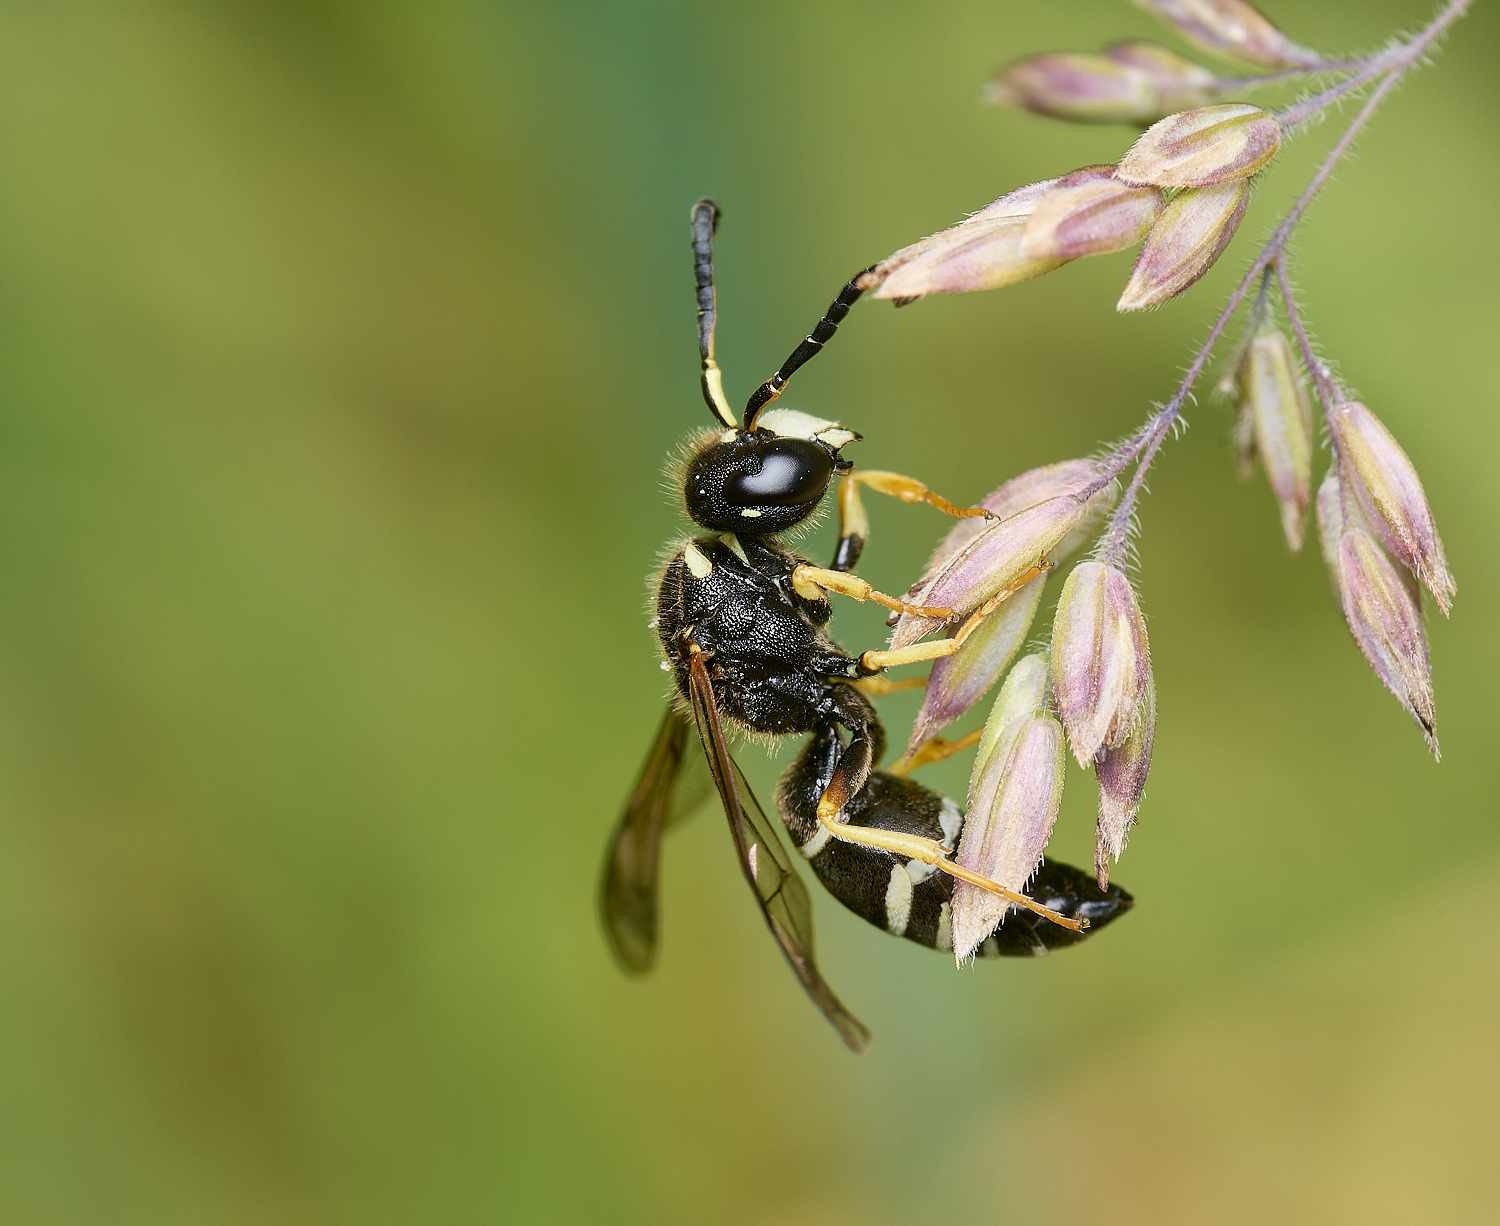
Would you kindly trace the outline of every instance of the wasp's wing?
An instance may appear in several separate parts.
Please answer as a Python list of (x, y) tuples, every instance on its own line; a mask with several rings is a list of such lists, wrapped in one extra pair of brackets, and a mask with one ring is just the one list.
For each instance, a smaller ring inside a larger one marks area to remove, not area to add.
[(605, 929), (617, 958), (626, 969), (639, 973), (649, 970), (654, 960), (658, 933), (658, 886), (662, 831), (682, 818), (707, 797), (712, 781), (702, 758), (690, 745), (690, 721), (673, 707), (669, 706), (639, 779), (630, 796), (611, 845), (602, 886), (601, 905)]
[(863, 1051), (870, 1041), (869, 1031), (846, 1009), (822, 977), (814, 961), (812, 909), (808, 893), (777, 836), (728, 751), (706, 667), (700, 655), (693, 656), (690, 669), (690, 698), (708, 764), (724, 806), (743, 870), (758, 899), (770, 929), (810, 997), (836, 1027), (847, 1046), (855, 1052)]

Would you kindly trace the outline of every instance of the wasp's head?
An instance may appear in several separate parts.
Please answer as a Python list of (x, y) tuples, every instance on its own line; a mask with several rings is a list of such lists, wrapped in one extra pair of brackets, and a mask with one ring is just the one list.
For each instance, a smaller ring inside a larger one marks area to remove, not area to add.
[(688, 460), (683, 474), (682, 491), (688, 514), (699, 525), (711, 531), (766, 535), (782, 532), (796, 525), (816, 509), (835, 474), (853, 466), (840, 456), (840, 448), (861, 436), (836, 424), (790, 409), (774, 409), (760, 413), (753, 430), (728, 429), (706, 436)]

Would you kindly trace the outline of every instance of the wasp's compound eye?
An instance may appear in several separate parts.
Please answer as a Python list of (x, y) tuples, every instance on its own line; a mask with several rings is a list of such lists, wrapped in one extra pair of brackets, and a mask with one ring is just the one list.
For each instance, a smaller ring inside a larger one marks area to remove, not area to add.
[(779, 507), (798, 506), (817, 502), (826, 490), (834, 470), (833, 458), (827, 448), (809, 440), (776, 438), (756, 443), (754, 454), (759, 463), (758, 470), (744, 471), (728, 477), (724, 483), (724, 498), (731, 506), (750, 507)]
[(691, 460), (684, 473), (683, 490), (685, 508), (695, 523), (714, 531), (763, 535), (779, 533), (802, 521), (817, 507), (839, 466), (836, 450), (821, 441), (757, 432), (709, 441)]

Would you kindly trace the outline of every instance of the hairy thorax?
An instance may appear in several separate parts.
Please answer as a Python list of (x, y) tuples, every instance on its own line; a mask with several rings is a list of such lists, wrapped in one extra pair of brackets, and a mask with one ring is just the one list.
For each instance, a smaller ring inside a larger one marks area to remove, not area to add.
[(761, 538), (725, 535), (695, 537), (675, 553), (665, 568), (657, 593), (656, 627), (663, 653), (684, 698), (688, 691), (688, 664), (683, 644), (688, 632), (705, 657), (721, 712), (752, 732), (776, 736), (809, 731), (825, 709), (830, 682), (854, 676), (855, 663), (825, 633), (832, 610), (825, 599), (809, 600), (795, 593), (791, 575), (804, 559)]

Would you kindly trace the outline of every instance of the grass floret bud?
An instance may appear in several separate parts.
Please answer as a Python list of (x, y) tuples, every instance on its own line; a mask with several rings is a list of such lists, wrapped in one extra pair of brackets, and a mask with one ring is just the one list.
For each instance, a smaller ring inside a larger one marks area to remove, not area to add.
[(1136, 0), (1138, 6), (1169, 22), (1187, 39), (1210, 51), (1245, 62), (1271, 68), (1312, 65), (1319, 61), (1317, 53), (1294, 43), (1262, 13), (1244, 0)]
[(1006, 678), (986, 720), (981, 739), (977, 747), (971, 778), (970, 800), (984, 799), (984, 795), (973, 790), (976, 782), (984, 775), (992, 758), (998, 757), (1001, 763), (1012, 747), (1016, 733), (1026, 720), (1050, 707), (1049, 691), (1050, 677), (1048, 655), (1044, 652), (1033, 652), (1016, 661)]
[[(968, 616), (1006, 589), (1016, 587), (1061, 544), (1091, 512), (1087, 501), (1069, 493), (1046, 499), (999, 522), (991, 522), (943, 561), (911, 597), (911, 603), (952, 608), (958, 620)], [(890, 643), (893, 649), (908, 645), (944, 624), (934, 619), (903, 613), (896, 620)]]
[[(1101, 471), (1092, 460), (1074, 459), (1029, 470), (1008, 481), (983, 499), (979, 505), (1003, 520), (1052, 497), (1064, 494), (1080, 494), (1098, 479)], [(1119, 495), (1118, 483), (1112, 481), (1089, 497), (1086, 512), (1074, 529), (1053, 551), (1053, 560), (1064, 558), (1082, 544), (1113, 507)], [(914, 591), (929, 582), (939, 568), (972, 538), (991, 526), (993, 522), (975, 517), (958, 520), (938, 547)]]
[(1088, 767), (1102, 748), (1117, 746), (1129, 736), (1150, 677), (1149, 648), (1144, 621), (1127, 576), (1118, 568), (1095, 560), (1075, 566), (1064, 585), (1053, 622), (1051, 665), (1053, 695), (1078, 763)]
[(1211, 72), (1150, 43), (1125, 43), (1108, 49), (1104, 53), (1054, 52), (1027, 57), (1003, 68), (985, 92), (989, 100), (1057, 118), (1083, 122), (1149, 123), (1165, 114), (1208, 101), (1215, 78)]
[(1099, 792), (1095, 860), (1096, 876), (1101, 890), (1108, 887), (1110, 857), (1118, 860), (1123, 851), (1130, 829), (1135, 825), (1149, 770), (1154, 740), (1156, 712), (1154, 679), (1149, 674), (1136, 717), (1129, 734), (1118, 746), (1101, 750), (1096, 760), (1095, 771)]
[(1253, 338), (1238, 369), (1238, 394), (1253, 431), (1254, 452), (1260, 458), (1280, 507), (1284, 533), (1293, 551), (1301, 549), (1311, 494), (1311, 473), (1314, 444), (1313, 421), (1306, 389), (1286, 335), (1271, 327)]
[[(997, 698), (975, 761), (962, 837), (957, 856), (958, 863), (1012, 889), (1022, 890), (1040, 862), (1060, 807), (1065, 775), (1064, 732), (1056, 716), (1046, 709), (1047, 664), (1044, 656), (1029, 656), (1018, 662)], [(1002, 921), (1010, 904), (1004, 899), (961, 881), (955, 883), (951, 915), (955, 957), (961, 965)]]
[(1046, 580), (1045, 573), (1032, 579), (995, 610), (969, 637), (955, 655), (934, 662), (917, 717), (914, 722), (908, 750), (909, 755), (976, 704), (1002, 674), (1025, 641), (1039, 608)]
[(1397, 698), (1417, 722), (1434, 757), (1441, 756), (1435, 733), (1435, 711), (1428, 650), (1415, 587), (1382, 548), (1350, 491), (1342, 485), (1336, 468), (1324, 481), (1318, 493), (1316, 507), (1324, 555), (1352, 635), (1378, 678)]
[(1141, 241), (1160, 215), (1164, 206), (1161, 189), (1128, 185), (1116, 177), (1112, 166), (1097, 166), (1080, 169), (1060, 179), (1039, 201), (1027, 222), (1021, 247), (1023, 257), (1071, 259), (1123, 250)]
[(1241, 403), (1237, 406), (1231, 439), (1235, 452), (1236, 472), (1241, 480), (1247, 480), (1253, 475), (1256, 461), (1254, 416), (1248, 405)]
[[(934, 662), (922, 705), (913, 728), (911, 746), (913, 750), (977, 703), (1004, 671), (1029, 630), (1040, 602), (1046, 576), (1037, 576), (1012, 595), (973, 632), (957, 654)], [(979, 503), (1002, 521), (1052, 498), (1070, 494), (1081, 495), (1100, 475), (1098, 467), (1086, 458), (1036, 468), (1011, 479)], [(1090, 537), (1118, 500), (1119, 484), (1112, 481), (1088, 497), (1081, 516), (1070, 531), (1052, 548), (1047, 558), (1054, 563), (1070, 555)], [(922, 579), (907, 593), (912, 603), (921, 603), (919, 596), (956, 555), (994, 522), (976, 518), (959, 519), (933, 554)], [(907, 615), (893, 619), (899, 646), (921, 635), (919, 620)], [(923, 624), (929, 629), (937, 628), (934, 622)]]
[(1330, 416), (1330, 428), (1350, 486), (1364, 514), (1384, 545), (1426, 586), (1445, 616), (1449, 613), (1455, 586), (1422, 484), (1409, 458), (1384, 425), (1361, 403), (1345, 400), (1336, 405)]
[(1150, 113), (1156, 92), (1145, 74), (1098, 54), (1075, 52), (1055, 52), (1029, 56), (1004, 67), (985, 90), (987, 100), (998, 104), (1014, 106), (1047, 116), (1085, 122), (1128, 122)]
[(1228, 245), (1242, 220), (1248, 203), (1248, 183), (1244, 179), (1213, 186), (1182, 191), (1168, 204), (1148, 235), (1126, 287), (1116, 306), (1123, 312), (1154, 308), (1185, 292), (1205, 274)]
[(1175, 188), (1203, 187), (1249, 177), (1275, 156), (1281, 146), (1281, 130), (1271, 113), (1247, 103), (1225, 103), (1192, 109), (1162, 119), (1146, 131), (1129, 150), (1115, 173), (1125, 183)]
[(860, 277), (857, 284), (876, 298), (896, 300), (899, 305), (930, 294), (949, 294), (1001, 288), (1040, 276), (1069, 261), (1057, 258), (1032, 259), (1023, 255), (1021, 250), (1026, 224), (1039, 198), (1058, 181), (1048, 180), (1010, 192), (966, 220), (897, 251)]
[(1148, 123), (1172, 113), (1207, 104), (1218, 87), (1218, 80), (1213, 72), (1159, 44), (1144, 40), (1128, 40), (1110, 45), (1103, 53), (1107, 59), (1143, 73), (1153, 84), (1159, 106), (1155, 113), (1136, 117), (1137, 122)]

